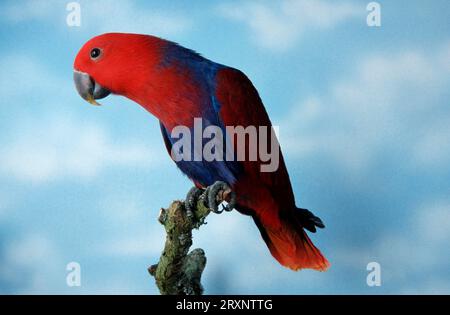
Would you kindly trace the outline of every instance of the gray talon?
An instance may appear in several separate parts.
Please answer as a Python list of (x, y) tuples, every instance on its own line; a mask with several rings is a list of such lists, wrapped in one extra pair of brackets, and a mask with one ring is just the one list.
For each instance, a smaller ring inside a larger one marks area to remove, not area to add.
[[(234, 209), (236, 202), (236, 196), (227, 183), (221, 181), (217, 181), (206, 189), (205, 194), (207, 199), (207, 203), (210, 210), (215, 213), (219, 214), (225, 211), (231, 211)], [(223, 193), (229, 193), (230, 199), (226, 206), (222, 205), (222, 209), (220, 211), (218, 206), (222, 203), (223, 199)]]
[(190, 218), (194, 218), (194, 211), (196, 208), (198, 199), (200, 198), (203, 192), (203, 190), (198, 188), (194, 186), (194, 187), (191, 188), (187, 194), (186, 199), (184, 203), (186, 211), (186, 215)]

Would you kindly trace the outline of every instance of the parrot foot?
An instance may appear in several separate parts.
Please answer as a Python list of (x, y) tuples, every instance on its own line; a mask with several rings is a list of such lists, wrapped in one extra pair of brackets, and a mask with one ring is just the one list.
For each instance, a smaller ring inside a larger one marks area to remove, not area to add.
[[(194, 186), (188, 191), (184, 204), (186, 211), (186, 215), (190, 218), (194, 218), (194, 212), (197, 206), (198, 200), (202, 200), (206, 206), (211, 210), (209, 211), (219, 214), (225, 211), (231, 211), (234, 209), (236, 202), (236, 196), (227, 183), (220, 181), (216, 181), (213, 185), (209, 186), (205, 189), (198, 188)], [(227, 201), (227, 205), (223, 205), (221, 210), (218, 209), (223, 201)]]
[(304, 228), (311, 232), (315, 233), (316, 231), (316, 227), (320, 228), (324, 228), (325, 226), (321, 219), (313, 214), (312, 212), (306, 209), (298, 208), (299, 212), (298, 213), (298, 217), (300, 220), (300, 222)]
[[(217, 181), (212, 185), (207, 187), (204, 193), (207, 203), (207, 205), (212, 212), (219, 214), (226, 210), (228, 212), (233, 210), (235, 206), (236, 202), (236, 194), (232, 190), (230, 186), (226, 183), (221, 181)], [(223, 205), (221, 210), (218, 209), (220, 204), (224, 201), (227, 201), (227, 205)]]
[(186, 196), (186, 198), (184, 204), (186, 210), (186, 214), (189, 218), (193, 219), (194, 217), (194, 210), (196, 209), (198, 200), (201, 196), (203, 194), (204, 190), (196, 187), (194, 185), (189, 191)]

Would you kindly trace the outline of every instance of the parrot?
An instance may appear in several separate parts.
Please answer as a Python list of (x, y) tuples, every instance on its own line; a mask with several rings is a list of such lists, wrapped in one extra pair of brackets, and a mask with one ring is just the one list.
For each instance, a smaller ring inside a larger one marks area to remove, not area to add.
[[(226, 132), (225, 126), (266, 126), (274, 128), (257, 90), (249, 79), (241, 70), (209, 60), (195, 51), (168, 40), (151, 35), (124, 33), (105, 33), (92, 38), (83, 45), (76, 55), (73, 66), (73, 74), (76, 90), (83, 99), (94, 105), (100, 105), (97, 101), (111, 94), (125, 97), (140, 105), (158, 120), (166, 148), (170, 155), (176, 139), (171, 132), (178, 126), (186, 126), (192, 129), (195, 119), (201, 119), (205, 126), (218, 126)], [(327, 270), (330, 264), (321, 252), (312, 242), (305, 230), (315, 233), (317, 228), (325, 228), (323, 222), (309, 210), (297, 207), (289, 175), (279, 146), (279, 164), (274, 172), (262, 172), (260, 167), (263, 162), (260, 158), (253, 160), (176, 160), (176, 166), (195, 184), (186, 196), (185, 209), (190, 211), (200, 196), (204, 196), (210, 211), (220, 213), (217, 206), (218, 195), (226, 196), (228, 203), (222, 210), (235, 210), (252, 218), (273, 257), (283, 266), (295, 271), (302, 269)], [(276, 137), (269, 141), (278, 141)]]

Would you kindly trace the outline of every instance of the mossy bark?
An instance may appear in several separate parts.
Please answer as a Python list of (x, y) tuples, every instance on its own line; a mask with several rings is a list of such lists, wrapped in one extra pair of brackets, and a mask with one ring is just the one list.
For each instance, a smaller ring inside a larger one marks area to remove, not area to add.
[(158, 220), (165, 228), (167, 234), (164, 249), (157, 264), (152, 266), (148, 269), (150, 273), (155, 279), (157, 287), (162, 295), (200, 295), (204, 292), (201, 283), (201, 276), (206, 264), (206, 257), (204, 251), (200, 248), (192, 250), (189, 254), (189, 249), (192, 244), (192, 230), (198, 228), (202, 225), (210, 210), (204, 206), (203, 201), (199, 200), (192, 217), (187, 214), (182, 201), (175, 201), (170, 205), (168, 209), (161, 209)]

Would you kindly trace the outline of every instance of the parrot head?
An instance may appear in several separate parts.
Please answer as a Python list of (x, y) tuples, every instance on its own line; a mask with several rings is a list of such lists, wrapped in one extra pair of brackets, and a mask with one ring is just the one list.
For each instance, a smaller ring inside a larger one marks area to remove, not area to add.
[(76, 89), (82, 98), (93, 105), (100, 105), (96, 100), (104, 98), (111, 93), (125, 96), (132, 99), (139, 98), (139, 91), (143, 89), (143, 84), (148, 83), (148, 79), (155, 64), (159, 57), (159, 53), (163, 40), (152, 36), (135, 34), (115, 33), (108, 33), (97, 36), (85, 43), (76, 56), (74, 63), (74, 80)]

